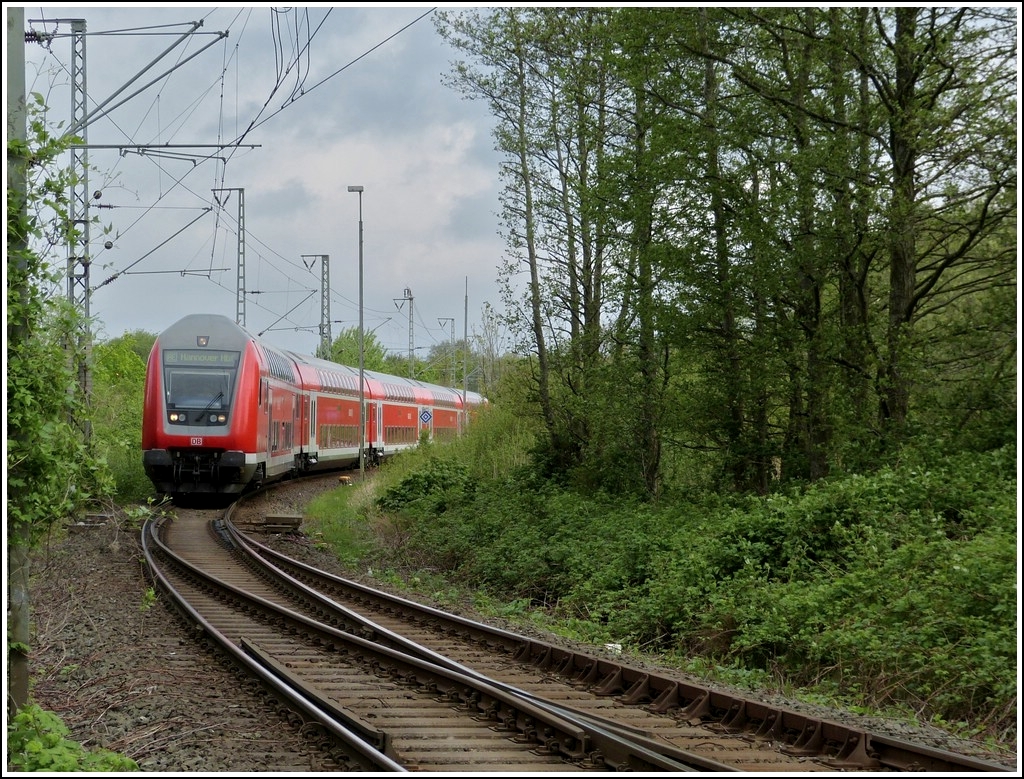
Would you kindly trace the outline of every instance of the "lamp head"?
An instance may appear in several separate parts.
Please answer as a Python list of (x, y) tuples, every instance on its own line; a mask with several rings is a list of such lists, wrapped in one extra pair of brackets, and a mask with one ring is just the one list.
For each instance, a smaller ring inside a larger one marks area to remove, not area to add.
[(360, 193), (364, 191), (364, 187), (360, 185), (349, 185), (346, 189), (350, 192), (358, 192)]

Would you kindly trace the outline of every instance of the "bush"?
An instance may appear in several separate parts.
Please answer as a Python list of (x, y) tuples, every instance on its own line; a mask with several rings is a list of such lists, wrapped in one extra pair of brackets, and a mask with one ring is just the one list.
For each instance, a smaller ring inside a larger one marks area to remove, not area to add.
[(474, 483), (465, 467), (456, 462), (430, 456), (423, 469), (408, 474), (396, 485), (386, 489), (377, 502), (378, 509), (387, 512), (404, 512), (412, 514), (443, 514), (451, 507), (472, 498)]
[[(707, 652), (723, 665), (736, 665), (782, 674), (793, 684), (829, 683), (838, 691), (871, 706), (905, 705), (929, 720), (985, 723), (993, 712), (1012, 711), (1016, 685), (1016, 477), (1012, 451), (1000, 450), (988, 454), (949, 458), (941, 467), (884, 469), (871, 477), (855, 476), (815, 485), (802, 493), (769, 498), (681, 526), (645, 592), (637, 594), (644, 615), (661, 615), (641, 625), (637, 615), (620, 619), (640, 639), (655, 640), (668, 632), (676, 648), (688, 652)], [(989, 722), (997, 730), (1008, 726), (1008, 722)]]
[(154, 488), (144, 471), (140, 449), (144, 384), (146, 367), (144, 359), (133, 349), (134, 337), (127, 335), (98, 345), (94, 347), (93, 392), (91, 411), (93, 418), (93, 442), (96, 450), (103, 458), (114, 480), (117, 499), (123, 503), (141, 502), (153, 495)]
[(434, 459), (418, 474), (407, 472), (379, 501), (402, 527), (402, 544), (392, 545), (393, 559), (472, 584), (488, 597), (540, 606), (576, 635), (607, 638), (631, 647), (674, 651), (709, 668), (733, 669), (741, 678), (774, 679), (789, 685), (816, 686), (857, 706), (910, 709), (919, 717), (1001, 736), (1016, 725), (1016, 458), (1013, 446), (986, 453), (941, 458), (934, 452), (907, 453), (902, 466), (825, 481), (769, 497), (702, 496), (658, 506), (598, 495), (585, 497), (543, 481), (527, 468), (499, 479), (470, 478), (464, 467)]
[(138, 765), (131, 759), (105, 749), (87, 750), (77, 742), (68, 739), (69, 731), (57, 715), (32, 704), (22, 708), (9, 724), (7, 732), (8, 765), (15, 770), (29, 772), (41, 771), (50, 772), (127, 772), (140, 770)]

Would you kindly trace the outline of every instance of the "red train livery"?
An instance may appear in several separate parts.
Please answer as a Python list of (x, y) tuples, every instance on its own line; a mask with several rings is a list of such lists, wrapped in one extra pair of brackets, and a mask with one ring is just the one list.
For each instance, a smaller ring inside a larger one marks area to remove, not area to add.
[[(145, 383), (142, 437), (143, 465), (157, 492), (173, 496), (194, 493), (232, 494), (298, 473), (357, 466), (359, 461), (359, 369), (272, 347), (223, 315), (188, 314), (157, 337), (149, 357)], [(364, 369), (364, 401), (366, 409), (364, 463), (374, 464), (400, 451), (416, 446), (424, 434), (432, 440), (455, 439), (484, 400), (481, 395)]]

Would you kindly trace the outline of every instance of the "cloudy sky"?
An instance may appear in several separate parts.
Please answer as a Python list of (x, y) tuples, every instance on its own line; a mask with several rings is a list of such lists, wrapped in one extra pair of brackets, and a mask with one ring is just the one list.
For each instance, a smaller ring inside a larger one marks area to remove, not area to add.
[[(54, 123), (70, 121), (71, 18), (86, 20), (87, 106), (110, 111), (88, 126), (90, 190), (101, 194), (91, 209), (113, 233), (92, 226), (91, 309), (98, 341), (138, 329), (158, 333), (188, 312), (236, 314), (239, 194), (244, 194), (245, 325), (280, 347), (312, 354), (321, 336), (320, 255), (329, 256), (331, 333), (358, 326), (359, 197), (347, 186), (362, 185), (364, 326), (385, 348), (407, 356), (410, 343), (410, 300), (413, 345), (422, 358), (430, 346), (479, 331), (483, 304), (501, 308), (497, 274), (504, 252), (498, 221), (498, 157), (486, 105), (466, 99), (441, 82), (458, 55), (435, 33), (430, 4), (293, 7), (164, 5), (101, 7), (84, 4), (73, 7), (24, 5), (27, 28), (57, 35), (48, 44), (26, 44), (26, 89), (44, 94)], [(175, 44), (199, 20), (198, 31)], [(215, 148), (242, 139), (238, 148)]]

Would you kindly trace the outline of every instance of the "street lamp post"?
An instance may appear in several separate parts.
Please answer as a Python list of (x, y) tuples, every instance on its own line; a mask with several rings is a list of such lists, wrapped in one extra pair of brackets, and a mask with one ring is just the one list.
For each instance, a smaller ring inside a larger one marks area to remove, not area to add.
[(363, 229), (362, 206), (362, 194), (365, 188), (360, 185), (351, 185), (347, 187), (348, 191), (358, 193), (359, 205), (359, 238), (358, 261), (359, 311), (359, 403), (360, 409), (359, 432), (359, 463), (360, 481), (364, 476), (365, 467), (364, 462), (366, 418), (364, 391), (364, 343), (363, 302)]

